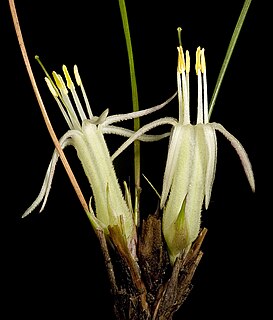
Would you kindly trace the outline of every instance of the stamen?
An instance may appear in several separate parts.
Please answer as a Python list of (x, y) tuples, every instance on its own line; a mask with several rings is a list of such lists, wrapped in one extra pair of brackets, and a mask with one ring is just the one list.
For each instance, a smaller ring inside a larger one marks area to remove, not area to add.
[(190, 117), (189, 102), (188, 95), (189, 91), (188, 89), (186, 77), (185, 72), (183, 72), (182, 75), (182, 88), (183, 92), (184, 116), (183, 124), (190, 124)]
[(186, 50), (186, 65), (185, 70), (186, 68), (186, 73), (189, 73), (190, 71), (190, 57), (189, 52), (190, 51)]
[(201, 49), (199, 46), (196, 51), (196, 62), (195, 66), (196, 72), (198, 79), (198, 97), (197, 116), (197, 124), (199, 123), (203, 123), (203, 101), (202, 96), (203, 92), (202, 85), (201, 66)]
[(50, 81), (46, 76), (45, 78), (44, 78), (48, 87), (54, 98), (57, 98), (58, 96), (58, 94), (54, 88)]
[(186, 77), (187, 89), (188, 105), (189, 107), (187, 108), (190, 108), (190, 85), (189, 80), (190, 64), (190, 57), (189, 52), (190, 51), (186, 50)]
[(76, 105), (77, 110), (80, 116), (81, 120), (82, 121), (86, 119), (86, 116), (82, 107), (81, 103), (79, 99), (76, 91), (75, 88), (74, 84), (70, 76), (66, 66), (64, 64), (63, 66), (63, 70), (65, 77), (67, 81), (67, 86), (70, 90), (72, 94), (74, 101)]
[(201, 69), (200, 54), (201, 49), (199, 46), (196, 51), (196, 63), (195, 65), (196, 75), (198, 75), (198, 71)]
[(54, 71), (53, 70), (52, 74), (55, 81), (56, 85), (60, 91), (61, 90), (64, 94), (68, 94), (68, 91), (66, 87), (64, 82), (63, 81), (62, 77)]
[(201, 71), (203, 74), (206, 69), (206, 65), (204, 53), (204, 47), (200, 52), (200, 61), (201, 67)]
[(74, 71), (75, 78), (78, 86), (81, 86), (82, 83), (81, 78), (79, 74), (77, 65), (74, 65), (73, 71)]
[(82, 127), (81, 126), (78, 120), (73, 106), (70, 100), (68, 95), (68, 91), (64, 82), (61, 76), (54, 71), (53, 72), (53, 77), (57, 86), (60, 91), (62, 100), (65, 107), (67, 111), (72, 123), (74, 128), (80, 129)]
[(206, 68), (205, 56), (204, 51), (204, 47), (201, 52), (201, 70), (203, 74), (203, 94), (204, 104), (203, 108), (204, 116), (204, 123), (208, 123), (209, 119), (208, 114), (208, 103), (207, 86)]
[(182, 88), (181, 77), (179, 71), (177, 71), (177, 79), (178, 95), (179, 112), (179, 122), (182, 123), (184, 122), (184, 118), (183, 105), (183, 101)]
[(90, 120), (93, 116), (93, 113), (92, 113), (90, 104), (86, 93), (79, 74), (77, 65), (74, 65), (74, 73), (76, 81), (78, 85), (79, 86), (80, 86), (82, 93), (86, 106), (87, 112)]
[[(189, 52), (188, 54), (186, 50), (186, 64), (185, 62), (184, 55), (181, 43), (181, 39), (179, 37), (180, 45), (178, 48), (177, 46), (178, 53), (178, 64), (177, 69), (178, 73), (177, 77), (178, 87), (179, 110), (179, 122), (183, 123), (184, 124), (189, 124), (190, 122), (189, 104), (189, 100), (188, 79), (186, 79), (185, 71), (188, 72), (189, 70)], [(180, 79), (180, 75), (181, 73), (181, 77)], [(177, 30), (180, 31), (182, 30)]]
[(67, 82), (67, 87), (71, 90), (73, 87), (74, 89), (74, 84), (70, 76), (66, 66), (64, 64), (62, 68)]
[(182, 46), (178, 46), (180, 47), (177, 47), (178, 53), (178, 69), (179, 73), (181, 73), (182, 74), (185, 70), (185, 62), (184, 55), (183, 51)]
[(57, 93), (50, 80), (46, 76), (45, 79), (47, 85), (49, 89), (56, 101), (68, 125), (71, 130), (72, 128), (72, 124), (61, 102), (59, 98), (59, 94)]

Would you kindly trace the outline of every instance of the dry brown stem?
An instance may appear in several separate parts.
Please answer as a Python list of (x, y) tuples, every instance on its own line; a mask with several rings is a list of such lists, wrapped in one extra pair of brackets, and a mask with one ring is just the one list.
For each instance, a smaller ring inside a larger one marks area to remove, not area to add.
[[(187, 254), (178, 258), (173, 266), (170, 265), (167, 251), (162, 234), (161, 223), (160, 217), (156, 214), (148, 216), (147, 220), (143, 220), (138, 241), (138, 250), (137, 255), (138, 259), (133, 258), (120, 235), (120, 231), (115, 227), (110, 230), (111, 242), (111, 246), (105, 239), (101, 242), (106, 266), (109, 276), (113, 301), (114, 313), (117, 320), (171, 320), (174, 314), (183, 304), (187, 298), (192, 288), (192, 280), (197, 267), (202, 257), (201, 245), (207, 232), (206, 227), (201, 230), (198, 237)], [(103, 239), (104, 235), (99, 235)]]

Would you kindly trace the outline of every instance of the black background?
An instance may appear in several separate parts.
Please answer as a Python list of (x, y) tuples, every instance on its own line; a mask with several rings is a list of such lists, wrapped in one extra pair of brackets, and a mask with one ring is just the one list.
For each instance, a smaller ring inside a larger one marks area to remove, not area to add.
[[(3, 239), (1, 282), (3, 319), (10, 319), (19, 312), (22, 317), (37, 319), (55, 317), (61, 319), (70, 316), (75, 319), (111, 319), (111, 305), (108, 280), (97, 240), (62, 166), (58, 163), (49, 199), (44, 211), (39, 214), (38, 210), (23, 220), (20, 216), (38, 194), (53, 151), (53, 144), (45, 126), (26, 71), (16, 37), (7, 1), (2, 0), (0, 6), (1, 71), (2, 171), (2, 192), (1, 227)], [(259, 215), (265, 216), (258, 197), (261, 188), (261, 169), (258, 165), (258, 146), (266, 142), (259, 137), (260, 112), (263, 108), (261, 87), (261, 69), (266, 68), (268, 56), (260, 59), (261, 43), (259, 3), (253, 0), (237, 43), (215, 105), (211, 120), (220, 123), (240, 140), (248, 153), (255, 173), (257, 192), (252, 194), (236, 152), (225, 138), (218, 133), (218, 159), (216, 177), (209, 210), (203, 212), (203, 225), (209, 229), (203, 247), (204, 255), (194, 277), (194, 288), (185, 304), (173, 319), (194, 320), (202, 316), (206, 318), (251, 314), (257, 303), (261, 281), (258, 269), (261, 265), (261, 249), (266, 238), (261, 230), (266, 219), (261, 223)], [(109, 106), (111, 114), (132, 111), (129, 71), (124, 35), (117, 1), (71, 2), (61, 0), (33, 1), (16, 1), (18, 13), (27, 50), (40, 91), (56, 133), (60, 137), (68, 129), (43, 80), (44, 74), (33, 57), (38, 54), (48, 70), (60, 72), (63, 63), (70, 69), (77, 64), (94, 113), (98, 115)], [(126, 1), (133, 46), (140, 107), (144, 109), (164, 101), (176, 91), (177, 27), (182, 27), (182, 38), (184, 49), (189, 49), (192, 58), (191, 87), (192, 120), (195, 118), (195, 99), (196, 81), (193, 69), (196, 46), (205, 47), (209, 96), (210, 98), (233, 31), (244, 1), (150, 1)], [(143, 172), (160, 191), (167, 148), (167, 140), (150, 144), (142, 144), (142, 174)], [(118, 179), (133, 182), (132, 147), (115, 161)], [(142, 183), (141, 213), (144, 217), (156, 209), (157, 197), (143, 178)], [(88, 186), (74, 151), (68, 148), (66, 154), (86, 196), (90, 196)], [(177, 116), (177, 100), (156, 115), (141, 119), (141, 125), (161, 116)], [(111, 153), (124, 139), (106, 136)], [(128, 121), (123, 125), (132, 129), (132, 122)]]

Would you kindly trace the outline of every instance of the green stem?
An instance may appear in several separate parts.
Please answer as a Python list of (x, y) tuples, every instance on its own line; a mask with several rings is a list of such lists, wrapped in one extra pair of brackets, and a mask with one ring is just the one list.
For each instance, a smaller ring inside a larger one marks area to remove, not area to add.
[(236, 25), (231, 39), (227, 50), (226, 55), (224, 60), (217, 80), (212, 97), (210, 102), (209, 113), (209, 119), (213, 110), (218, 93), (224, 76), (226, 70), (235, 46), (237, 40), (247, 13), (252, 0), (245, 0), (244, 4), (239, 17)]
[[(138, 111), (139, 107), (137, 87), (135, 72), (133, 54), (129, 26), (125, 1), (126, 0), (118, 0), (120, 9), (123, 26), (125, 37), (127, 49), (129, 62), (130, 74), (132, 94), (133, 111)], [(135, 188), (135, 215), (136, 213), (138, 216), (139, 208), (140, 182), (140, 141), (136, 140), (134, 143), (134, 166)], [(140, 127), (140, 122), (139, 118), (134, 118), (134, 130), (137, 131)]]

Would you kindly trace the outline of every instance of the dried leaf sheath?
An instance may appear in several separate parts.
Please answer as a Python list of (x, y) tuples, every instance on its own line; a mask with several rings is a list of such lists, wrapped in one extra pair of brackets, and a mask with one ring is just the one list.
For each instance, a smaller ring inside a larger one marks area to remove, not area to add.
[(173, 267), (170, 263), (166, 246), (162, 233), (161, 221), (158, 210), (156, 214), (148, 216), (147, 220), (143, 220), (141, 228), (141, 232), (138, 238), (138, 248), (137, 255), (138, 259), (136, 262), (130, 255), (119, 234), (117, 227), (110, 230), (111, 235), (117, 245), (113, 246), (108, 244), (101, 233), (101, 245), (110, 281), (113, 300), (114, 313), (117, 320), (171, 320), (174, 314), (182, 305), (185, 301), (193, 286), (192, 279), (203, 254), (201, 250), (201, 245), (205, 237), (207, 230), (206, 228), (202, 229), (199, 235), (186, 256), (179, 257)]

